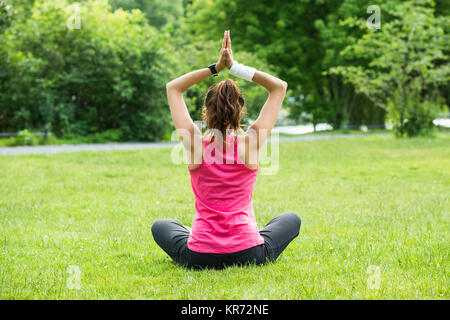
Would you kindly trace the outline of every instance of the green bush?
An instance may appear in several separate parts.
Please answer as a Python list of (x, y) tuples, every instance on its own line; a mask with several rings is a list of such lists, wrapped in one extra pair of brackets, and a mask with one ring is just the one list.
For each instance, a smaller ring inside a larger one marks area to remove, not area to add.
[(61, 137), (58, 141), (58, 143), (80, 144), (85, 143), (99, 143), (118, 142), (125, 141), (129, 139), (125, 139), (122, 131), (118, 129), (111, 129), (105, 131), (93, 134), (85, 135), (78, 135), (71, 133), (66, 134)]
[(39, 144), (39, 139), (33, 134), (26, 129), (21, 131), (20, 131), (16, 137), (12, 141), (10, 145), (13, 146), (34, 146)]
[(123, 135), (121, 131), (122, 130), (112, 129), (99, 133), (95, 134), (95, 136), (99, 141), (97, 142), (118, 142), (123, 140)]
[(70, 133), (83, 136), (111, 130), (121, 130), (121, 139), (134, 140), (155, 140), (165, 135), (170, 119), (164, 88), (168, 80), (170, 48), (165, 34), (150, 26), (144, 14), (138, 10), (126, 11), (119, 9), (112, 13), (107, 1), (88, 0), (79, 4), (81, 21), (79, 29), (71, 27), (70, 18), (74, 13), (75, 4), (71, 4), (66, 0), (44, 0), (35, 3), (28, 19), (17, 19), (0, 37), (0, 131), (16, 131), (25, 126), (29, 128), (40, 128), (50, 123), (52, 133), (58, 136)]
[(374, 31), (368, 29), (364, 20), (357, 17), (347, 19), (343, 24), (350, 26), (358, 26), (366, 33), (354, 44), (346, 47), (340, 54), (349, 60), (355, 61), (355, 65), (344, 65), (329, 69), (332, 74), (340, 74), (350, 83), (356, 87), (358, 93), (366, 95), (375, 105), (386, 110), (390, 119), (394, 124), (396, 136), (408, 136), (429, 135), (434, 132), (433, 120), (439, 111), (445, 108), (445, 98), (440, 90), (448, 85), (449, 74), (448, 59), (448, 44), (450, 40), (448, 33), (449, 17), (436, 14), (433, 1), (402, 1), (391, 7), (384, 5), (385, 15), (392, 15), (392, 20), (385, 22), (380, 30)]
[(434, 101), (425, 100), (421, 95), (420, 90), (408, 90), (404, 96), (400, 91), (396, 91), (392, 98), (388, 104), (389, 108), (388, 117), (393, 121), (395, 132), (397, 137), (405, 136), (409, 137), (420, 136), (433, 136), (437, 131), (433, 121), (437, 116), (439, 112), (443, 109), (438, 100)]

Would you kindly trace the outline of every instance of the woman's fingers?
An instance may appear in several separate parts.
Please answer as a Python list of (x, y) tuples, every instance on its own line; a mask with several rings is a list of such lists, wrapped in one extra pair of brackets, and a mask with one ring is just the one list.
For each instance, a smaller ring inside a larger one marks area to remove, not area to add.
[(224, 32), (224, 36), (220, 53), (220, 54), (218, 63), (221, 67), (224, 63), (229, 69), (233, 63), (233, 60), (231, 46), (230, 32), (229, 30), (225, 30)]
[(227, 35), (227, 31), (224, 31), (224, 36), (222, 44), (222, 48), (226, 48), (227, 42), (227, 38), (226, 40)]
[(232, 50), (228, 48), (227, 51), (227, 56), (229, 61), (232, 62), (233, 62), (233, 59)]
[(225, 48), (221, 50), (221, 58), (225, 60), (229, 57), (228, 53), (228, 49), (226, 48)]

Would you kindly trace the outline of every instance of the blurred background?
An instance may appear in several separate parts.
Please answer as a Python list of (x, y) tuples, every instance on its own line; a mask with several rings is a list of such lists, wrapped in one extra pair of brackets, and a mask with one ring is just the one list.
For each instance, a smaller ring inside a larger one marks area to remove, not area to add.
[[(173, 129), (165, 94), (165, 83), (172, 78), (216, 62), (224, 30), (231, 30), (234, 57), (237, 61), (277, 75), (289, 83), (289, 92), (277, 125), (286, 134), (301, 134), (319, 130), (360, 131), (391, 130), (397, 136), (433, 135), (437, 130), (448, 130), (449, 125), (449, 25), (450, 2), (425, 0), (409, 1), (316, 0), (278, 1), (256, 0), (93, 0), (81, 1), (59, 0), (0, 0), (0, 145), (128, 141), (151, 141), (168, 140)], [(200, 120), (204, 94), (210, 85), (229, 76), (224, 71), (219, 77), (212, 77), (189, 89), (184, 96), (193, 120)], [(265, 90), (249, 82), (236, 80), (243, 91), (247, 104), (247, 123), (255, 119), (267, 96)], [(369, 6), (378, 6), (380, 12), (374, 11), (368, 10)]]

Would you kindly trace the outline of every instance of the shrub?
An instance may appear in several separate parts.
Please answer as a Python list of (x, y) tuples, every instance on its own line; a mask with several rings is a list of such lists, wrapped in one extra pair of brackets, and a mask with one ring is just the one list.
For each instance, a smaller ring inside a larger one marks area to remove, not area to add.
[(144, 14), (137, 9), (130, 12), (119, 9), (112, 13), (107, 1), (90, 0), (79, 4), (81, 21), (80, 28), (68, 28), (68, 20), (74, 12), (67, 9), (72, 7), (67, 0), (44, 0), (35, 3), (29, 18), (18, 20), (0, 38), (8, 62), (0, 71), (0, 127), (4, 131), (14, 131), (24, 126), (38, 128), (50, 123), (54, 135), (61, 136), (68, 133), (79, 135), (89, 135), (113, 129), (122, 131), (121, 139), (144, 140), (154, 140), (163, 136), (170, 120), (164, 86), (168, 79), (169, 59), (170, 54), (166, 36), (149, 25)]
[(39, 141), (37, 137), (26, 129), (19, 132), (18, 133), (18, 134), (11, 143), (12, 146), (34, 146), (39, 144)]

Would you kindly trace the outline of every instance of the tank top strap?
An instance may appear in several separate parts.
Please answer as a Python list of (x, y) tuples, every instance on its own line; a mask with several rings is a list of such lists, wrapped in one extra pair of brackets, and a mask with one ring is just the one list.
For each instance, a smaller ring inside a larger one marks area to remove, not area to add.
[(238, 136), (236, 135), (234, 135), (234, 157), (233, 162), (234, 164), (238, 164), (239, 163), (238, 158)]
[[(211, 145), (214, 140), (214, 137), (207, 139), (204, 138), (203, 140), (204, 150), (203, 149), (202, 163), (205, 159), (205, 157), (209, 158), (208, 153), (209, 148), (211, 148)], [(215, 156), (215, 150), (213, 149), (210, 156), (213, 157)]]

